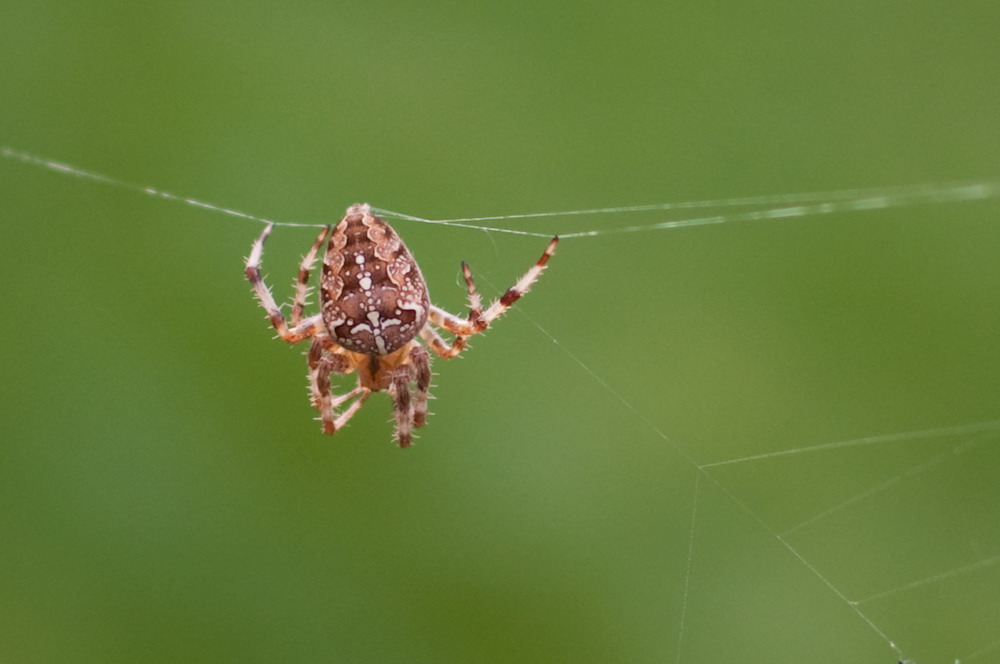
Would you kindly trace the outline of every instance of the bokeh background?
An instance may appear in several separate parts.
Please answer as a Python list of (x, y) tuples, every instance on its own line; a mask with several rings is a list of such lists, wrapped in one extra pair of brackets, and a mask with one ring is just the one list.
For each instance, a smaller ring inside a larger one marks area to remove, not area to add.
[[(1000, 420), (1000, 203), (994, 200), (566, 240), (537, 289), (458, 361), (436, 363), (435, 414), (414, 449), (393, 448), (388, 398), (378, 395), (333, 439), (322, 436), (307, 402), (303, 350), (274, 340), (242, 277), (242, 261), (261, 225), (0, 159), (0, 373), (0, 662), (896, 662), (1000, 661), (1000, 500), (997, 425), (709, 468), (699, 475), (695, 465), (845, 440)], [(0, 1), (0, 144), (257, 215), (311, 223), (334, 221), (356, 201), (435, 219), (1000, 177), (1000, 9), (995, 2), (432, 2), (16, 2)], [(487, 293), (499, 293), (538, 257), (544, 239), (398, 222), (440, 306), (463, 309), (459, 260), (469, 260)], [(314, 231), (282, 228), (271, 238), (264, 267), (283, 298)], [(562, 233), (684, 217), (663, 213), (492, 222), (507, 227)]]

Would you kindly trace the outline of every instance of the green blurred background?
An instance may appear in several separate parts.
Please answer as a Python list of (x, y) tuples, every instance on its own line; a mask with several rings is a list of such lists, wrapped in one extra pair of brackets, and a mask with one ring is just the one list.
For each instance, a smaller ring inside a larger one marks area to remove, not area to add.
[[(391, 445), (390, 401), (378, 395), (332, 440), (322, 436), (307, 401), (303, 350), (274, 341), (242, 275), (242, 262), (260, 225), (0, 159), (2, 316), (0, 451), (0, 662), (896, 662), (1000, 661), (1000, 541), (997, 437), (989, 433), (936, 436), (712, 468), (696, 483), (695, 464), (877, 435), (997, 420), (1000, 370), (1000, 202), (988, 201), (566, 240), (537, 289), (457, 362), (436, 362), (435, 414), (413, 450)], [(169, 2), (7, 2), (0, 3), (0, 144), (257, 215), (322, 224), (356, 201), (427, 217), (473, 216), (1000, 177), (1000, 9), (995, 2), (491, 2)], [(493, 295), (534, 262), (545, 240), (398, 222), (440, 306), (463, 309), (459, 261), (468, 260)], [(286, 297), (310, 229), (277, 229), (264, 263), (280, 297)], [(662, 213), (494, 223), (549, 233), (678, 219)], [(857, 605), (875, 629), (848, 603), (952, 571), (957, 573)]]

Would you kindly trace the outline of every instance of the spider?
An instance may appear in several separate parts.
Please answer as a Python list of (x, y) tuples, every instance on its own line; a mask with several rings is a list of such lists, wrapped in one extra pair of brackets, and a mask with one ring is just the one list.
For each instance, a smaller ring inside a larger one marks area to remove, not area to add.
[[(269, 223), (253, 246), (244, 270), (256, 296), (280, 338), (291, 344), (312, 339), (307, 355), (311, 401), (319, 413), (323, 432), (331, 435), (344, 426), (373, 392), (386, 392), (393, 398), (396, 426), (394, 437), (401, 448), (412, 444), (412, 429), (422, 427), (426, 422), (431, 375), (430, 356), (421, 341), (443, 359), (459, 356), (469, 336), (483, 332), (528, 290), (539, 277), (557, 247), (558, 237), (553, 238), (537, 262), (505, 293), (484, 310), (467, 263), (461, 262), (469, 300), (469, 314), (463, 319), (430, 303), (427, 287), (418, 266), (404, 243), (388, 223), (373, 214), (368, 203), (349, 206), (344, 217), (335, 227), (325, 226), (300, 264), (290, 316), (287, 322), (260, 273), (263, 246), (274, 225)], [(304, 310), (309, 291), (308, 280), (322, 243), (328, 238), (320, 284), (320, 313), (305, 317)], [(334, 395), (331, 390), (330, 374), (349, 374), (357, 371), (357, 387), (344, 395)], [(448, 343), (433, 326), (455, 335)]]

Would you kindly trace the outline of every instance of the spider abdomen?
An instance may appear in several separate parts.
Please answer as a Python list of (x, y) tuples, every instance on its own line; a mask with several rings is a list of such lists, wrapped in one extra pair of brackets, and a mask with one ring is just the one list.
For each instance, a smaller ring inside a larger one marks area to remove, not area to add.
[(418, 266), (406, 246), (392, 228), (382, 219), (372, 214), (369, 205), (352, 205), (330, 236), (324, 261), (321, 285), (322, 318), (332, 338), (347, 350), (368, 355), (385, 355), (399, 349), (414, 338), (425, 325), (430, 305), (427, 288)]

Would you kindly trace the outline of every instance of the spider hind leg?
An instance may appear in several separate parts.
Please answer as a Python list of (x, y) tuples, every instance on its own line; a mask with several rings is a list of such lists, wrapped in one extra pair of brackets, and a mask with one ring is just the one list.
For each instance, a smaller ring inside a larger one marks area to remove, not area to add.
[(427, 406), (431, 377), (430, 358), (426, 349), (416, 344), (410, 352), (410, 356), (415, 372), (416, 387), (413, 398), (413, 426), (418, 429), (426, 424)]
[[(309, 379), (312, 405), (319, 410), (323, 433), (331, 435), (344, 426), (357, 411), (372, 392), (367, 387), (359, 386), (347, 394), (338, 396), (333, 395), (330, 379), (331, 374), (348, 374), (352, 369), (348, 360), (331, 341), (324, 336), (316, 336), (306, 356), (310, 368)], [(356, 396), (356, 400), (342, 413), (338, 413), (336, 409)]]
[(400, 448), (409, 447), (412, 443), (412, 430), (414, 422), (414, 409), (410, 385), (414, 377), (415, 372), (412, 365), (405, 365), (396, 370), (392, 376), (389, 392), (393, 400), (396, 423), (395, 437)]

